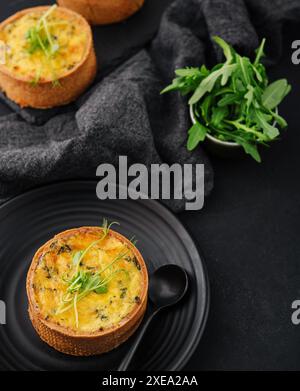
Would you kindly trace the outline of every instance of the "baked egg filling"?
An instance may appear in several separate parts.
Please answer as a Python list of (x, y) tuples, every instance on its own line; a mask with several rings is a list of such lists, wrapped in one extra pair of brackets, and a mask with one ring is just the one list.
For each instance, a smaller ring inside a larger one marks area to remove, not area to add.
[(134, 245), (130, 246), (109, 233), (109, 228), (104, 228), (102, 232), (88, 229), (80, 229), (61, 237), (53, 239), (45, 248), (39, 259), (34, 275), (32, 283), (36, 303), (43, 318), (79, 333), (84, 332), (89, 333), (102, 331), (120, 324), (141, 301), (143, 282), (141, 267), (132, 249)]
[(6, 46), (5, 55), (5, 67), (16, 77), (20, 77), (35, 83), (51, 81), (56, 84), (60, 78), (67, 74), (83, 60), (86, 51), (88, 39), (88, 32), (83, 28), (82, 21), (77, 17), (61, 12), (57, 6), (53, 6), (46, 10), (38, 10), (30, 12), (4, 26), (0, 33), (0, 38)]

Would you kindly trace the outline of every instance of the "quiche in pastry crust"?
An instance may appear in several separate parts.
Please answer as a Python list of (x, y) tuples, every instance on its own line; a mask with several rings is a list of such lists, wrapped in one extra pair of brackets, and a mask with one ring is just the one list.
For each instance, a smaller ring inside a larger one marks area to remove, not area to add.
[(64, 353), (79, 356), (84, 356), (100, 354), (112, 350), (125, 341), (133, 334), (142, 320), (147, 305), (148, 277), (146, 266), (140, 253), (132, 242), (120, 234), (107, 227), (102, 228), (96, 227), (84, 227), (72, 229), (59, 234), (45, 244), (36, 252), (28, 272), (26, 285), (29, 304), (29, 314), (33, 325), (41, 339), (57, 350)]
[(10, 99), (22, 107), (47, 108), (68, 104), (82, 94), (95, 78), (97, 67), (97, 63), (93, 45), (93, 40), (90, 26), (82, 16), (70, 10), (55, 6), (49, 7), (35, 7), (18, 12), (0, 24), (0, 39), (3, 57), (0, 66), (0, 87)]

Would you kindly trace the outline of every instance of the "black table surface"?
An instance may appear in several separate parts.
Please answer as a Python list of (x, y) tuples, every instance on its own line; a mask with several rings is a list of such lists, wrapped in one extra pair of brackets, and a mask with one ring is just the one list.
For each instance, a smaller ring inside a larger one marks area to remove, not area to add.
[[(260, 165), (248, 158), (241, 160), (222, 159), (210, 156), (215, 172), (215, 188), (202, 210), (197, 212), (184, 212), (178, 216), (190, 233), (205, 257), (211, 285), (211, 308), (206, 330), (196, 351), (185, 369), (194, 370), (300, 370), (300, 327), (294, 326), (291, 321), (291, 303), (300, 297), (300, 241), (298, 237), (300, 226), (300, 184), (298, 172), (300, 165), (300, 154), (297, 149), (300, 144), (300, 132), (298, 122), (298, 105), (300, 88), (298, 84), (300, 68), (291, 63), (291, 42), (299, 37), (299, 26), (289, 24), (284, 30), (284, 52), (280, 63), (270, 70), (270, 78), (287, 77), (294, 89), (280, 108), (280, 113), (289, 121), (289, 128), (283, 135), (281, 140), (263, 153), (263, 161)], [(145, 3), (149, 12), (133, 17), (131, 21), (115, 26), (103, 27), (100, 34), (102, 55), (107, 61), (120, 55), (117, 48), (121, 49), (133, 41), (138, 46), (137, 37), (147, 39), (156, 30), (163, 10), (172, 0), (152, 0)], [(0, 6), (0, 14), (1, 20), (9, 14), (9, 2)], [(0, 115), (10, 111), (0, 104)], [(139, 35), (135, 34), (138, 27)], [(31, 3), (43, 3), (37, 1)]]

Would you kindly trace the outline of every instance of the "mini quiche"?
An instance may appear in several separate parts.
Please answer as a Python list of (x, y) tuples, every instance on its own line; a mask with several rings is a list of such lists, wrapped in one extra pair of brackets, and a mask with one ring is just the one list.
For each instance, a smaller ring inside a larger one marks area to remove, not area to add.
[(97, 25), (101, 25), (115, 23), (122, 21), (126, 19), (138, 11), (144, 4), (144, 0), (58, 0), (58, 2), (61, 6), (69, 8), (79, 13), (85, 17), (91, 24)]
[(4, 54), (0, 66), (0, 87), (8, 97), (22, 107), (30, 107), (43, 109), (67, 104), (74, 100), (91, 84), (95, 77), (97, 68), (91, 29), (86, 20), (80, 15), (70, 10), (55, 6), (49, 7), (37, 7), (24, 10), (10, 17), (0, 24), (0, 37), (1, 45), (5, 47)]
[(148, 285), (148, 276), (146, 267), (141, 255), (133, 243), (120, 234), (111, 230), (107, 223), (102, 228), (96, 227), (83, 227), (66, 231), (59, 234), (42, 246), (35, 255), (28, 272), (26, 285), (29, 304), (29, 314), (33, 325), (42, 340), (57, 350), (64, 353), (77, 356), (84, 356), (100, 354), (112, 350), (130, 337), (138, 327), (146, 310)]

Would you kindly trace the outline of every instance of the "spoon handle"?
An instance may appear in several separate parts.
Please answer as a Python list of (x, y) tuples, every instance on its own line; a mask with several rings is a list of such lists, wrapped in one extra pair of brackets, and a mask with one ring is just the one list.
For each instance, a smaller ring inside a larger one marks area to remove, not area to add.
[(123, 359), (117, 370), (120, 371), (126, 371), (128, 368), (137, 349), (147, 329), (153, 318), (157, 313), (159, 311), (154, 311), (150, 315), (149, 314), (147, 319), (143, 322), (142, 326), (139, 328), (138, 333), (135, 340), (131, 346), (129, 350)]

